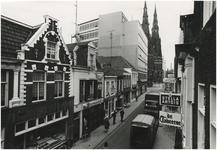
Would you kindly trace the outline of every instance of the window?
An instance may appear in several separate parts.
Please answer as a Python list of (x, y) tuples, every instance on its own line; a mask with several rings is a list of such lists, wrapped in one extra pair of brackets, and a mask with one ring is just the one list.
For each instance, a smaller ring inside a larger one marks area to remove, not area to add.
[(80, 102), (83, 102), (85, 99), (85, 81), (81, 80), (83, 81), (80, 81)]
[(94, 81), (90, 81), (90, 99), (93, 99), (94, 93)]
[(106, 85), (106, 96), (109, 96), (109, 82), (107, 80)]
[(88, 64), (92, 67), (95, 65), (93, 63), (94, 55), (90, 54), (90, 59), (89, 60), (90, 64)]
[(5, 135), (5, 128), (1, 128), (1, 149), (4, 149), (4, 145)]
[(33, 72), (33, 91), (32, 95), (33, 97), (33, 101), (44, 100), (45, 98), (45, 73), (43, 72)]
[(56, 43), (49, 41), (47, 43), (47, 58), (55, 59), (55, 54), (56, 52), (55, 51)]
[(63, 95), (63, 86), (64, 88), (63, 83), (64, 83), (63, 80), (64, 80), (63, 77), (63, 73), (61, 72), (55, 72), (55, 88), (53, 89), (55, 89), (54, 93), (54, 97), (62, 97)]
[(210, 88), (210, 149), (216, 149), (216, 85), (211, 85)]
[(8, 81), (9, 76), (9, 72), (5, 70), (1, 70), (1, 108), (3, 106), (7, 106), (8, 98), (8, 88), (9, 84), (8, 86), (9, 80)]
[(29, 120), (28, 123), (28, 128), (32, 128), (32, 127), (36, 126), (36, 119), (32, 119), (34, 120)]

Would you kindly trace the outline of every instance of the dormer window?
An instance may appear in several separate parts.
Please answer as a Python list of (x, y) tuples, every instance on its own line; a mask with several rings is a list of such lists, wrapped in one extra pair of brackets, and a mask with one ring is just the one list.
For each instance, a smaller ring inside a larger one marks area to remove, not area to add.
[(56, 51), (55, 52), (56, 43), (49, 41), (47, 43), (47, 58), (54, 59), (55, 59), (55, 55)]

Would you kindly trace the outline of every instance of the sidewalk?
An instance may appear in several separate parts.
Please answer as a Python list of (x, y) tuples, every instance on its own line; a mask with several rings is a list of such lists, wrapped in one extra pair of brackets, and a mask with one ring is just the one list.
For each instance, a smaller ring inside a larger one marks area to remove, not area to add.
[[(71, 149), (93, 149), (102, 141), (109, 135), (119, 126), (124, 122), (121, 122), (120, 119), (120, 112), (118, 112), (116, 116), (116, 123), (117, 124), (113, 125), (113, 118), (110, 118), (109, 122), (110, 122), (109, 130), (106, 134), (104, 131), (104, 125), (102, 125), (91, 133), (91, 137), (86, 141), (80, 140), (75, 143), (72, 147)], [(145, 95), (145, 93), (139, 97), (137, 102), (135, 101), (132, 102), (130, 107), (128, 108), (124, 108), (124, 112), (125, 112), (124, 116), (124, 120), (142, 103), (144, 99)]]

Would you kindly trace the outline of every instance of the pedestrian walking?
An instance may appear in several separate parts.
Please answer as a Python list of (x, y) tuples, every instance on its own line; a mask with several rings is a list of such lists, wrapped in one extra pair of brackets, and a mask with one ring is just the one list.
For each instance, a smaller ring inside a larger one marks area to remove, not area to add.
[(113, 125), (116, 124), (116, 115), (117, 111), (115, 110), (114, 110), (112, 115), (113, 117)]
[(105, 133), (107, 133), (109, 128), (110, 122), (109, 124), (109, 120), (110, 119), (106, 118), (104, 123), (105, 129)]
[(124, 113), (126, 112), (123, 111), (123, 107), (121, 111), (120, 110), (121, 121), (123, 122)]
[(104, 149), (108, 149), (108, 144), (109, 143), (105, 142), (103, 148)]

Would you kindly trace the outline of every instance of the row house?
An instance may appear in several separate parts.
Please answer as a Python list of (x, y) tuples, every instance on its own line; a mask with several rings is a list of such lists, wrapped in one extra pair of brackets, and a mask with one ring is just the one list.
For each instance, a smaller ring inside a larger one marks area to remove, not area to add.
[(104, 112), (103, 89), (103, 73), (99, 64), (96, 59), (96, 55), (95, 51), (96, 47), (93, 42), (79, 42), (81, 43), (66, 44), (71, 54), (72, 62), (71, 78), (72, 88), (71, 94), (74, 95), (74, 139), (75, 141), (81, 138), (86, 126), (89, 130), (91, 132), (97, 128), (103, 123), (104, 116)]
[(177, 87), (177, 91), (180, 89), (183, 96), (182, 117), (182, 121), (183, 147), (187, 148), (200, 149), (216, 149), (216, 1), (194, 1), (194, 14), (182, 15), (180, 17), (180, 23), (181, 33), (180, 44), (175, 44), (176, 52), (175, 64), (176, 77), (179, 81)]
[(4, 16), (1, 16), (1, 149), (25, 149), (29, 148), (33, 149), (40, 148), (48, 149), (57, 148), (68, 140), (73, 140), (73, 132), (74, 98), (70, 91), (72, 90), (70, 71), (70, 55), (67, 47), (64, 43), (62, 36), (58, 27), (58, 20), (47, 15), (43, 16), (45, 21), (39, 25), (35, 26), (30, 26), (20, 22)]
[[(138, 78), (138, 74), (134, 67), (125, 59), (123, 57), (119, 56), (108, 57), (98, 56), (97, 59), (101, 65), (105, 74), (105, 79), (106, 77), (106, 75), (111, 76), (114, 78), (116, 77), (115, 88), (116, 86), (116, 97), (114, 103), (114, 108), (112, 105), (112, 108), (120, 110), (123, 106), (125, 106), (129, 103), (136, 100), (139, 95), (137, 83)], [(113, 110), (114, 109), (109, 109), (111, 110), (108, 116), (110, 116)], [(106, 95), (107, 94), (105, 90), (105, 97)], [(114, 84), (110, 84), (111, 86)], [(106, 81), (105, 84), (106, 86)]]

